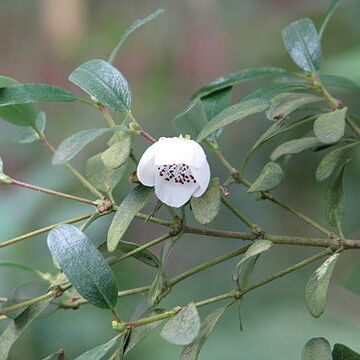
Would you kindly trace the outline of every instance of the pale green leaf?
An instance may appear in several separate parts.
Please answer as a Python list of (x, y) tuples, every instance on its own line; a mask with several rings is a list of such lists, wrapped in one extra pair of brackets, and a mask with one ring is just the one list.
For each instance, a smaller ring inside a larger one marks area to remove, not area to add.
[(62, 349), (59, 350), (44, 358), (41, 360), (65, 360), (65, 351)]
[(157, 272), (149, 290), (147, 300), (150, 307), (151, 307), (155, 306), (158, 302), (159, 297), (163, 292), (165, 285), (165, 278), (164, 273), (162, 268), (159, 268), (158, 272)]
[(321, 40), (324, 31), (329, 21), (337, 8), (343, 0), (331, 0), (331, 1), (330, 5), (327, 11), (324, 19), (319, 31), (319, 39)]
[(307, 342), (302, 351), (301, 360), (333, 360), (331, 349), (329, 342), (324, 338), (312, 338)]
[(109, 229), (107, 240), (107, 245), (110, 252), (114, 251), (125, 232), (137, 213), (139, 211), (143, 208), (153, 193), (153, 188), (144, 186), (140, 184), (130, 192), (119, 206), (113, 219)]
[[(13, 140), (16, 144), (26, 144), (31, 143), (37, 141), (39, 141), (39, 136), (32, 126), (29, 126), (25, 128), (23, 132), (16, 136)], [(36, 119), (35, 124), (36, 128), (42, 133), (44, 133), (46, 125), (46, 117), (45, 112), (41, 111), (38, 115)]]
[(325, 74), (327, 75), (321, 75), (321, 83), (326, 86), (334, 86), (346, 88), (352, 90), (360, 91), (360, 83), (357, 82), (351, 79), (349, 79), (343, 76)]
[(161, 332), (161, 336), (166, 340), (172, 343), (179, 345), (187, 345), (191, 343), (196, 337), (199, 333), (200, 329), (200, 319), (197, 310), (196, 305), (192, 302), (181, 310), (176, 316), (172, 318), (166, 323)]
[(192, 197), (191, 202), (191, 206), (195, 217), (198, 222), (202, 224), (207, 224), (214, 220), (218, 213), (219, 213), (221, 200), (221, 195), (220, 182), (219, 178), (213, 178), (210, 182), (208, 188), (204, 194), (199, 197)]
[(304, 18), (293, 22), (285, 27), (282, 34), (285, 46), (294, 62), (301, 68), (306, 71), (314, 73), (320, 70), (322, 59), (322, 55), (320, 41), (316, 28), (312, 21), (308, 18)]
[(126, 132), (121, 132), (121, 140), (119, 140), (113, 144), (105, 151), (101, 154), (101, 158), (103, 161), (106, 167), (113, 169), (119, 168), (121, 166), (126, 162), (129, 156), (131, 148), (131, 135)]
[(337, 260), (340, 254), (338, 253), (332, 255), (318, 268), (314, 272), (309, 279), (306, 286), (305, 293), (305, 301), (307, 308), (311, 314), (313, 316), (317, 318), (321, 316), (325, 310), (327, 294), (330, 279), (334, 269)]
[(313, 137), (305, 137), (307, 138), (303, 138), (291, 140), (284, 143), (278, 146), (272, 153), (270, 157), (272, 161), (276, 161), (279, 158), (284, 155), (292, 154), (296, 154), (308, 149), (313, 148), (321, 144), (317, 138)]
[(105, 355), (109, 353), (112, 348), (119, 342), (119, 337), (115, 337), (111, 339), (111, 340), (104, 344), (100, 345), (85, 352), (79, 356), (74, 359), (76, 360), (101, 360)]
[(262, 191), (268, 191), (278, 186), (283, 180), (285, 175), (280, 165), (274, 162), (268, 162), (261, 171), (257, 178), (247, 191), (248, 193)]

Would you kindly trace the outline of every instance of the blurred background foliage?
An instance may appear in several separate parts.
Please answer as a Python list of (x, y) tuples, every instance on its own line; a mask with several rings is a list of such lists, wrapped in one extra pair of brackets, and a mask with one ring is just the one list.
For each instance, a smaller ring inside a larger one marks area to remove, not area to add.
[[(282, 43), (281, 30), (288, 23), (302, 17), (311, 17), (318, 26), (321, 22), (329, 1), (263, 0), (180, 0), (176, 1), (154, 0), (123, 1), (67, 0), (0, 0), (0, 73), (23, 82), (53, 84), (80, 93), (66, 78), (75, 67), (89, 59), (107, 57), (124, 29), (135, 19), (146, 16), (158, 7), (165, 7), (166, 13), (131, 36), (114, 63), (130, 82), (134, 100), (134, 114), (144, 127), (155, 137), (172, 135), (170, 120), (187, 106), (191, 94), (201, 86), (221, 75), (255, 66), (280, 66), (296, 70)], [(200, 359), (299, 359), (302, 346), (312, 337), (324, 336), (332, 343), (341, 342), (359, 351), (360, 312), (358, 304), (360, 289), (358, 262), (359, 254), (354, 251), (342, 254), (332, 280), (326, 312), (320, 319), (314, 319), (307, 313), (303, 299), (305, 283), (315, 265), (311, 265), (245, 297), (242, 309), (245, 332), (240, 332), (234, 308), (228, 311), (203, 349)], [(87, 304), (79, 310), (58, 311), (51, 316), (35, 322), (12, 350), (11, 359), (39, 359), (63, 346), (70, 359), (88, 349), (104, 342), (112, 336), (109, 313)], [(86, 206), (23, 189), (1, 186), (0, 191), (0, 240), (4, 241), (18, 235), (90, 211)], [(26, 182), (73, 194), (87, 194), (64, 168), (51, 166), (49, 153), (37, 143), (19, 147), (11, 141), (21, 128), (0, 122), (0, 150), (7, 174)], [(360, 1), (347, 0), (338, 10), (325, 32), (323, 43), (323, 72), (347, 76), (360, 82), (360, 63), (359, 28)], [(314, 172), (322, 154), (306, 152), (291, 159), (286, 180), (276, 193), (282, 198), (325, 224), (323, 206), (324, 184), (316, 183)], [(266, 231), (279, 234), (320, 235), (269, 202), (256, 201), (239, 186), (231, 188), (231, 197), (238, 207)], [(178, 285), (164, 302), (164, 306), (171, 307), (228, 291), (232, 287), (231, 274), (236, 258), (198, 275)], [(177, 244), (168, 263), (168, 274), (174, 275), (190, 267), (241, 246), (238, 240), (185, 235)], [(99, 113), (81, 104), (42, 104), (38, 107), (46, 111), (48, 120), (47, 135), (56, 144), (73, 132), (104, 125)], [(227, 127), (219, 140), (224, 152), (233, 164), (239, 164), (255, 140), (271, 124), (263, 115)], [(11, 260), (36, 267), (43, 271), (55, 272), (45, 240), (46, 234), (1, 250), (0, 260)], [(360, 238), (359, 211), (359, 156), (355, 156), (347, 173), (346, 184), (346, 218), (344, 227), (347, 238)], [(274, 246), (258, 263), (256, 279), (290, 265), (317, 250), (291, 246)], [(176, 358), (181, 350), (153, 334), (129, 355), (127, 359), (167, 360)], [(154, 275), (153, 270), (131, 259), (115, 266), (119, 288), (124, 289), (149, 283)], [(35, 277), (19, 270), (0, 268), (0, 296), (8, 296), (14, 287)], [(142, 243), (162, 234), (165, 229), (136, 220), (124, 240)], [(271, 142), (255, 155), (249, 167), (249, 177), (253, 180), (266, 162), (275, 143)], [(222, 213), (211, 226), (242, 231), (247, 230), (224, 208)], [(110, 218), (105, 216), (86, 232), (95, 243), (104, 241)], [(359, 95), (336, 89), (334, 95), (344, 101), (353, 112), (360, 114)], [(73, 163), (83, 170), (86, 158), (106, 148), (104, 139), (86, 149)], [(234, 101), (259, 86), (263, 86), (271, 80), (265, 80), (242, 83), (234, 93)], [(127, 316), (132, 312), (140, 297), (121, 298), (119, 306)], [(210, 154), (212, 173), (225, 181), (227, 174)], [(116, 188), (115, 199), (120, 201), (129, 188), (126, 179)], [(136, 152), (139, 156), (147, 144), (136, 138)]]

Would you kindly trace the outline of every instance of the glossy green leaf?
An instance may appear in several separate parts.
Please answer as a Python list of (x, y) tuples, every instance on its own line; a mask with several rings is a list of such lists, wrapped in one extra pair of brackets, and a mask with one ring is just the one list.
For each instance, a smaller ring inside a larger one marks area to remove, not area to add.
[(193, 197), (191, 200), (191, 206), (195, 217), (198, 222), (202, 224), (207, 224), (214, 220), (218, 213), (219, 213), (221, 200), (221, 195), (220, 182), (219, 178), (213, 178), (210, 182), (207, 190), (202, 196), (198, 197)]
[[(201, 98), (201, 102), (204, 108), (207, 120), (208, 121), (212, 120), (216, 116), (231, 105), (232, 93), (232, 87), (228, 87), (217, 91), (206, 96)], [(220, 136), (222, 131), (222, 127), (214, 133), (209, 138), (213, 140)]]
[(101, 154), (98, 154), (90, 158), (89, 158), (86, 164), (86, 178), (99, 190), (107, 193), (108, 194), (112, 194), (112, 192), (123, 176), (126, 169), (126, 164), (117, 169), (113, 169), (106, 167), (101, 157)]
[[(37, 112), (34, 104), (17, 104), (13, 105), (4, 106), (0, 107), (0, 119), (4, 120), (19, 126), (30, 126), (34, 124), (36, 120), (36, 116)], [(0, 76), (0, 88), (14, 85), (19, 83), (15, 80), (4, 76)]]
[(314, 272), (309, 279), (306, 286), (305, 293), (305, 301), (307, 308), (311, 315), (317, 318), (321, 316), (325, 310), (327, 294), (330, 279), (334, 269), (337, 260), (339, 256), (339, 252), (328, 257), (328, 259), (318, 268)]
[(276, 161), (279, 158), (284, 155), (292, 154), (296, 154), (308, 149), (309, 149), (321, 144), (317, 138), (313, 137), (305, 137), (307, 138), (303, 138), (291, 140), (284, 143), (278, 146), (272, 153), (270, 157), (272, 161)]
[(306, 71), (314, 73), (320, 70), (322, 59), (322, 55), (320, 41), (316, 28), (312, 21), (308, 18), (304, 18), (296, 21), (286, 26), (283, 30), (282, 36), (285, 46), (294, 62), (301, 68)]
[(104, 344), (98, 346), (85, 352), (79, 356), (74, 359), (76, 360), (100, 360), (106, 355), (110, 352), (111, 348), (112, 350), (116, 344), (119, 343), (119, 339), (118, 336), (111, 339), (111, 340)]
[(261, 254), (268, 250), (272, 247), (273, 243), (269, 240), (265, 240), (262, 239), (254, 241), (254, 242), (247, 250), (240, 261), (237, 263), (233, 272), (233, 280), (236, 281), (239, 277), (240, 272), (242, 264), (248, 259)]
[(110, 55), (108, 63), (112, 64), (114, 62), (115, 58), (121, 47), (124, 43), (130, 34), (143, 25), (151, 21), (160, 15), (164, 13), (164, 9), (159, 8), (155, 11), (146, 17), (142, 19), (138, 19), (131, 24), (123, 33), (117, 45), (113, 50)]
[(214, 329), (217, 323), (228, 307), (230, 305), (228, 304), (212, 312), (202, 321), (200, 330), (198, 335), (195, 339), (191, 344), (185, 346), (182, 351), (180, 358), (180, 360), (197, 360), (200, 352), (203, 346), (210, 335)]
[(123, 112), (129, 111), (131, 107), (131, 95), (128, 83), (122, 74), (114, 67), (109, 63), (103, 60), (94, 59), (96, 60), (90, 60), (76, 68), (69, 76), (69, 80), (78, 86), (99, 102), (116, 111)]
[(282, 119), (286, 117), (301, 106), (311, 103), (318, 102), (324, 100), (320, 97), (315, 95), (303, 93), (290, 93), (286, 92), (278, 95), (271, 100), (271, 105), (270, 109), (266, 113), (266, 115), (269, 120), (277, 120)]
[(153, 188), (144, 186), (140, 184), (130, 192), (119, 206), (117, 211), (110, 226), (108, 234), (107, 241), (108, 250), (112, 252), (116, 249), (118, 244), (121, 240), (125, 232), (137, 213), (139, 211), (143, 208), (153, 193)]
[(256, 99), (261, 99), (264, 101), (269, 101), (277, 96), (282, 93), (297, 90), (306, 90), (312, 87), (308, 84), (302, 83), (292, 83), (290, 84), (274, 84), (264, 87), (258, 89), (243, 97), (241, 101)]
[(261, 171), (257, 178), (247, 191), (248, 193), (262, 191), (268, 191), (278, 186), (283, 180), (285, 175), (283, 170), (280, 165), (274, 162), (268, 162)]
[(131, 135), (126, 132), (122, 132), (120, 136), (121, 136), (121, 140), (119, 140), (113, 144), (105, 151), (101, 154), (101, 158), (104, 163), (106, 167), (113, 169), (119, 168), (120, 166), (124, 165), (129, 157), (131, 148)]
[(207, 85), (198, 90), (192, 97), (192, 99), (203, 97), (217, 91), (233, 85), (238, 83), (253, 79), (266, 77), (279, 75), (288, 73), (284, 69), (277, 67), (258, 67), (260, 68), (255, 68), (243, 70), (220, 77)]
[(319, 33), (319, 39), (321, 40), (324, 31), (329, 21), (337, 8), (343, 0), (331, 0), (330, 6), (329, 7), (327, 11), (323, 22), (320, 28)]
[[(68, 91), (61, 88), (49, 85), (43, 84), (19, 84), (0, 88), (0, 107), (10, 105), (30, 103), (39, 102), (71, 102), (80, 101), (81, 99), (76, 96)], [(35, 113), (35, 119), (36, 117), (36, 111)], [(29, 125), (28, 123), (23, 125)]]
[(329, 342), (324, 338), (311, 338), (305, 345), (302, 351), (301, 358), (301, 360), (333, 360), (332, 356), (331, 349)]
[(62, 348), (54, 353), (42, 359), (43, 360), (65, 360), (65, 352)]
[[(113, 264), (113, 259), (116, 259), (124, 253), (126, 254), (131, 251), (135, 250), (141, 246), (135, 243), (123, 241), (120, 241), (117, 248), (118, 249), (111, 253), (107, 252), (107, 244), (105, 243), (101, 245), (98, 249), (103, 253), (107, 260), (109, 264)], [(147, 265), (157, 268), (161, 267), (160, 266), (160, 261), (149, 249), (145, 249), (131, 256)]]
[(49, 305), (52, 299), (47, 299), (40, 302), (29, 306), (29, 307), (13, 320), (10, 321), (0, 336), (0, 360), (7, 360), (10, 351), (12, 346), (22, 334), (31, 324), (35, 320), (44, 312)]
[(360, 83), (357, 82), (351, 79), (349, 79), (343, 76), (335, 75), (330, 75), (326, 74), (328, 75), (321, 75), (321, 81), (323, 85), (328, 86), (334, 86), (346, 88), (352, 90), (360, 91)]
[(319, 181), (323, 181), (329, 178), (336, 168), (345, 153), (352, 148), (359, 145), (360, 143), (352, 143), (347, 145), (343, 146), (331, 151), (323, 157), (318, 166), (316, 170), (316, 179)]
[(325, 212), (326, 218), (329, 223), (334, 226), (339, 226), (342, 222), (344, 214), (345, 209), (344, 192), (344, 176), (345, 168), (348, 162), (346, 161), (336, 175), (326, 190), (325, 195), (326, 208)]
[(197, 310), (196, 305), (192, 302), (181, 310), (176, 316), (167, 321), (160, 334), (164, 339), (172, 343), (179, 345), (187, 345), (191, 343), (196, 337), (199, 333), (200, 329), (200, 319)]
[[(37, 134), (32, 126), (29, 126), (25, 128), (23, 132), (16, 136), (13, 140), (16, 144), (26, 144), (31, 143), (37, 141), (39, 141), (39, 135)], [(46, 117), (45, 112), (40, 112), (37, 117), (35, 123), (36, 128), (42, 133), (44, 133), (46, 125)]]
[(333, 143), (337, 141), (344, 135), (345, 127), (345, 118), (347, 109), (345, 106), (344, 108), (335, 110), (331, 112), (320, 115), (317, 119), (314, 124), (314, 132), (319, 141), (323, 143)]
[(240, 120), (250, 115), (258, 113), (267, 110), (270, 105), (268, 102), (261, 99), (254, 99), (252, 100), (243, 101), (237, 104), (231, 106), (220, 113), (214, 118), (203, 128), (198, 137), (197, 140), (199, 142), (203, 140), (211, 134), (217, 130), (225, 126), (230, 124), (235, 121)]
[(332, 352), (333, 360), (360, 360), (360, 354), (354, 351), (348, 347), (342, 344), (335, 344)]
[(85, 234), (78, 230), (74, 225), (59, 225), (48, 233), (47, 243), (52, 255), (60, 265), (62, 269), (78, 292), (91, 303), (101, 308), (113, 309), (116, 304), (117, 300), (117, 289), (114, 276), (110, 268), (101, 254), (92, 242), (87, 238)]
[(60, 165), (65, 163), (69, 161), (73, 158), (87, 145), (102, 135), (110, 131), (110, 128), (98, 128), (96, 129), (90, 129), (81, 131), (72, 135), (61, 142), (56, 151), (53, 157), (52, 163), (55, 165)]
[(207, 121), (205, 109), (200, 99), (198, 99), (190, 104), (184, 111), (179, 114), (172, 120), (172, 124), (175, 131), (179, 134), (190, 135), (192, 139), (196, 139), (199, 134), (203, 128), (207, 125), (208, 121)]

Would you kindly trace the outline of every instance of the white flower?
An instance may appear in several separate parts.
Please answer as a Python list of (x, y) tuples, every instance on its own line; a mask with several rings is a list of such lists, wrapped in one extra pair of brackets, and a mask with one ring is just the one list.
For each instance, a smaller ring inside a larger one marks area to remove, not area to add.
[(180, 137), (167, 138), (163, 137), (147, 149), (142, 156), (138, 165), (137, 171), (137, 175), (141, 183), (146, 186), (155, 186), (155, 192), (158, 198), (164, 203), (173, 207), (180, 207), (186, 203), (192, 196), (199, 197), (205, 192), (208, 186), (210, 178), (210, 169), (207, 161), (205, 152), (197, 142)]

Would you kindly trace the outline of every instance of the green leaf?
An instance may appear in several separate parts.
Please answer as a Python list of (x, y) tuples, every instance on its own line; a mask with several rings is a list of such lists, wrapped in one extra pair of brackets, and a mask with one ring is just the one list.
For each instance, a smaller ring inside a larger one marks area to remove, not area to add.
[(294, 111), (300, 107), (309, 103), (318, 102), (324, 100), (320, 97), (315, 95), (303, 93), (290, 93), (286, 92), (278, 95), (271, 100), (271, 107), (266, 113), (267, 118), (270, 120), (277, 120), (282, 119), (286, 117)]
[(108, 251), (113, 252), (117, 247), (117, 246), (125, 232), (137, 213), (139, 211), (143, 208), (153, 193), (153, 188), (144, 186), (140, 184), (130, 192), (119, 206), (117, 211), (110, 226), (108, 234), (107, 241)]
[(10, 350), (12, 346), (22, 334), (30, 325), (34, 320), (36, 320), (48, 306), (53, 299), (47, 299), (38, 303), (31, 305), (24, 311), (7, 325), (5, 329), (0, 336), (0, 360), (7, 360)]
[(99, 102), (116, 111), (123, 112), (129, 111), (131, 107), (131, 95), (128, 83), (122, 74), (114, 67), (109, 63), (103, 60), (94, 59), (96, 60), (90, 60), (76, 68), (69, 76), (69, 80), (78, 86)]
[[(19, 84), (0, 88), (0, 107), (10, 105), (23, 104), (27, 103), (42, 102), (71, 102), (80, 101), (81, 99), (69, 92), (61, 88), (49, 85), (43, 84)], [(36, 117), (36, 111), (34, 115), (34, 121)], [(23, 125), (29, 125), (29, 122)]]
[(320, 70), (322, 59), (320, 40), (314, 24), (309, 18), (305, 18), (296, 21), (286, 26), (283, 30), (282, 36), (286, 48), (294, 62), (301, 68), (306, 71), (314, 73)]
[[(117, 250), (111, 253), (107, 253), (107, 247), (106, 243), (102, 244), (98, 249), (103, 253), (107, 260), (111, 264), (113, 259), (115, 259), (123, 253), (127, 253), (131, 251), (135, 250), (141, 246), (137, 244), (130, 242), (120, 241)], [(147, 265), (157, 268), (159, 268), (160, 264), (160, 260), (150, 251), (147, 248), (131, 256)]]
[(131, 146), (131, 135), (123, 130), (120, 134), (122, 140), (119, 140), (113, 144), (105, 151), (101, 154), (101, 158), (104, 163), (106, 167), (113, 169), (119, 168), (120, 166), (124, 165), (128, 158), (130, 154)]
[[(39, 140), (39, 136), (36, 132), (32, 126), (29, 126), (24, 129), (24, 131), (14, 138), (13, 141), (17, 144), (26, 144), (34, 142)], [(44, 133), (46, 125), (46, 115), (43, 111), (38, 114), (35, 123), (36, 128), (42, 133)], [(1, 108), (0, 111), (1, 113)]]
[(305, 291), (305, 301), (307, 308), (311, 314), (313, 316), (317, 318), (321, 316), (325, 310), (327, 294), (330, 279), (334, 269), (337, 260), (339, 256), (339, 252), (328, 257), (328, 259), (318, 268), (315, 271), (308, 280)]
[(147, 300), (150, 307), (151, 307), (155, 306), (158, 302), (159, 301), (159, 297), (163, 292), (164, 291), (166, 278), (162, 268), (159, 268), (159, 269), (150, 287), (148, 294)]
[(273, 243), (269, 240), (265, 240), (261, 239), (260, 240), (256, 240), (247, 250), (240, 261), (237, 263), (233, 272), (233, 280), (236, 281), (239, 277), (241, 266), (245, 261), (252, 257), (257, 256), (268, 250), (272, 247)]
[(118, 336), (116, 336), (106, 343), (98, 346), (87, 351), (74, 359), (77, 360), (101, 360), (105, 355), (109, 353), (112, 348), (119, 342), (119, 340)]
[[(163, 323), (164, 320), (159, 320), (161, 321), (154, 322), (138, 327), (135, 328), (131, 330), (130, 339), (128, 343), (127, 344), (126, 349), (124, 355), (127, 355), (129, 351), (130, 351), (142, 341), (147, 336)], [(152, 316), (161, 314), (163, 312), (159, 310), (155, 310), (148, 315), (148, 316)]]
[(329, 21), (336, 9), (340, 4), (343, 0), (331, 0), (330, 6), (329, 7), (327, 11), (323, 22), (320, 28), (319, 33), (319, 39), (321, 40), (324, 31)]
[(342, 76), (336, 75), (321, 75), (321, 82), (323, 85), (330, 86), (334, 86), (346, 88), (352, 90), (360, 91), (360, 85), (359, 83), (355, 81)]
[(172, 124), (175, 131), (180, 134), (186, 135), (190, 135), (193, 140), (198, 136), (202, 129), (206, 126), (208, 122), (206, 116), (205, 109), (200, 99), (198, 99), (191, 103), (184, 111), (179, 114), (172, 120)]
[(290, 84), (274, 84), (264, 87), (258, 89), (243, 97), (241, 101), (256, 99), (261, 99), (264, 101), (269, 101), (271, 100), (280, 94), (285, 92), (289, 92), (295, 90), (305, 90), (311, 88), (310, 84), (298, 83), (292, 83)]
[(268, 191), (278, 186), (283, 180), (285, 175), (280, 165), (274, 162), (268, 162), (264, 167), (261, 172), (257, 178), (247, 191), (248, 193), (262, 191)]
[(49, 280), (49, 278), (47, 278), (45, 274), (38, 270), (32, 267), (14, 262), (10, 261), (0, 261), (0, 267), (3, 266), (8, 267), (12, 267), (16, 268), (30, 272), (34, 274), (43, 280)]
[(306, 137), (304, 138), (296, 139), (288, 141), (278, 146), (272, 153), (270, 157), (272, 161), (276, 161), (279, 158), (284, 155), (291, 154), (296, 154), (308, 149), (309, 149), (321, 144), (317, 138), (313, 137)]
[(107, 132), (112, 130), (109, 128), (97, 128), (95, 129), (89, 129), (81, 131), (72, 135), (61, 142), (56, 151), (53, 157), (52, 163), (55, 165), (60, 165), (65, 163), (69, 161), (73, 158), (88, 144)]
[(110, 195), (115, 187), (121, 179), (126, 169), (126, 164), (116, 169), (107, 168), (102, 160), (101, 155), (102, 154), (98, 154), (90, 158), (89, 158), (86, 164), (86, 178), (99, 190), (105, 192)]
[(345, 106), (344, 108), (335, 110), (331, 112), (320, 115), (317, 119), (314, 124), (314, 131), (315, 135), (321, 142), (326, 143), (333, 143), (337, 141), (344, 135), (345, 127), (345, 118), (347, 109)]
[(345, 168), (348, 162), (347, 160), (338, 172), (336, 176), (330, 184), (326, 190), (325, 195), (326, 208), (325, 213), (327, 221), (333, 226), (337, 226), (341, 225), (343, 219), (345, 207), (344, 198), (344, 174)]
[(211, 134), (217, 130), (237, 120), (240, 120), (250, 115), (264, 111), (268, 108), (270, 104), (268, 102), (261, 99), (254, 99), (252, 100), (243, 101), (237, 104), (231, 106), (220, 113), (214, 118), (203, 128), (198, 137), (197, 140), (199, 142), (203, 140)]
[(191, 200), (191, 206), (195, 217), (198, 222), (202, 224), (207, 224), (214, 220), (218, 213), (219, 213), (221, 200), (221, 195), (220, 182), (219, 178), (213, 178), (210, 182), (207, 190), (202, 196), (198, 197), (193, 197)]
[(192, 302), (185, 307), (174, 317), (167, 321), (160, 334), (164, 339), (172, 343), (179, 345), (187, 345), (191, 343), (196, 337), (199, 333), (201, 324), (200, 323), (200, 319), (197, 310), (196, 305)]
[(53, 256), (78, 292), (91, 303), (101, 308), (113, 309), (116, 304), (117, 300), (117, 289), (114, 276), (110, 268), (101, 254), (89, 239), (80, 231), (75, 226), (65, 224), (57, 227), (49, 232), (47, 240), (48, 246)]
[(201, 327), (198, 335), (192, 343), (184, 347), (180, 356), (180, 360), (197, 360), (199, 354), (203, 346), (210, 335), (214, 329), (217, 323), (226, 310), (229, 306), (228, 304), (210, 313), (204, 320), (201, 324)]
[[(17, 104), (15, 105), (4, 106), (0, 107), (0, 118), (13, 124), (20, 126), (31, 126), (35, 123), (36, 117), (36, 112), (37, 114), (36, 107), (32, 104)], [(0, 76), (0, 88), (13, 85), (19, 83), (15, 80), (4, 76)]]
[(192, 97), (192, 99), (203, 97), (217, 91), (228, 87), (238, 83), (253, 79), (266, 77), (279, 75), (288, 73), (284, 69), (277, 67), (261, 67), (257, 68), (247, 69), (220, 77), (207, 85), (198, 90)]
[(3, 161), (1, 157), (0, 158), (0, 173), (3, 173)]
[(155, 11), (146, 17), (142, 19), (138, 19), (131, 24), (125, 31), (122, 35), (120, 40), (117, 45), (113, 50), (110, 55), (108, 62), (111, 64), (114, 62), (115, 58), (121, 47), (124, 43), (130, 34), (143, 25), (151, 21), (160, 15), (164, 13), (164, 9), (160, 8)]
[(302, 351), (301, 360), (333, 360), (331, 352), (331, 348), (329, 342), (324, 338), (311, 338), (305, 345)]
[(346, 346), (342, 344), (335, 344), (332, 352), (333, 360), (360, 360), (360, 354), (352, 350)]
[(238, 284), (240, 289), (246, 287), (255, 268), (256, 263), (260, 256), (260, 254), (250, 258), (239, 269), (237, 279)]
[(52, 354), (42, 359), (43, 360), (65, 360), (65, 353), (63, 349), (61, 349)]
[(323, 181), (330, 177), (330, 176), (336, 168), (342, 158), (343, 155), (350, 149), (360, 144), (360, 143), (352, 143), (347, 145), (343, 146), (331, 151), (323, 157), (318, 166), (316, 170), (316, 179), (319, 181)]

